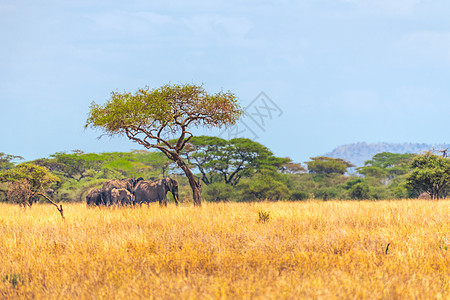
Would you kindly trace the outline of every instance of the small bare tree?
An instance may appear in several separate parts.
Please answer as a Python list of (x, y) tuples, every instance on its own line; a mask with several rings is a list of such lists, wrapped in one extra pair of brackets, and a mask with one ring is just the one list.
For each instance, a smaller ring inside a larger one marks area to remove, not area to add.
[(62, 218), (64, 219), (62, 204), (58, 206), (47, 194), (46, 190), (53, 184), (60, 181), (58, 177), (50, 172), (47, 168), (29, 163), (24, 163), (1, 173), (0, 174), (0, 182), (5, 182), (9, 184), (8, 195), (8, 199), (9, 199), (18, 203), (22, 206), (30, 206), (41, 196), (55, 206), (60, 213)]

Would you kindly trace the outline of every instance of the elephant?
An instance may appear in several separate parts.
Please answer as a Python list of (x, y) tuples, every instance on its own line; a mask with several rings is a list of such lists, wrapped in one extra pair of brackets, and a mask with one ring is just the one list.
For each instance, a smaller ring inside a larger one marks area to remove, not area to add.
[(154, 202), (158, 201), (160, 205), (164, 205), (167, 206), (167, 199), (166, 195), (169, 190), (173, 195), (176, 205), (178, 205), (178, 199), (179, 201), (178, 192), (178, 182), (171, 178), (167, 177), (153, 182), (149, 181), (143, 180), (137, 183), (133, 190), (133, 194), (135, 198), (135, 203), (141, 204), (145, 202), (148, 204), (150, 202)]
[(131, 193), (136, 184), (142, 180), (144, 179), (140, 177), (141, 178), (135, 179), (119, 179), (121, 180), (114, 179), (106, 181), (103, 185), (101, 189), (102, 193), (103, 201), (105, 205), (109, 205), (113, 204), (112, 200), (111, 199), (111, 193), (112, 189), (116, 188), (117, 189), (125, 189), (129, 191)]
[(104, 204), (103, 201), (102, 193), (101, 189), (95, 188), (91, 188), (93, 189), (89, 190), (86, 196), (86, 202), (88, 206), (94, 206), (94, 205), (98, 206), (102, 204)]
[(111, 191), (111, 198), (112, 204), (119, 205), (127, 205), (134, 204), (133, 198), (134, 200), (134, 198), (132, 193), (126, 189), (122, 188), (116, 189), (118, 188), (113, 188)]

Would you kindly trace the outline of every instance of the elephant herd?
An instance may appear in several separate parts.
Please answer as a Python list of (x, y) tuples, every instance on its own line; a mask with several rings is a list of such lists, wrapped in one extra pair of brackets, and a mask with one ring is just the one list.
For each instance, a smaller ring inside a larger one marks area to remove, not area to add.
[(166, 194), (170, 191), (174, 198), (176, 205), (178, 205), (178, 185), (177, 181), (168, 177), (155, 181), (147, 181), (142, 178), (134, 179), (109, 180), (105, 182), (101, 188), (94, 188), (89, 191), (86, 196), (86, 202), (88, 206), (99, 206), (103, 205), (107, 206), (114, 205), (131, 205), (154, 202), (158, 201), (160, 205), (164, 205), (167, 206), (167, 199)]

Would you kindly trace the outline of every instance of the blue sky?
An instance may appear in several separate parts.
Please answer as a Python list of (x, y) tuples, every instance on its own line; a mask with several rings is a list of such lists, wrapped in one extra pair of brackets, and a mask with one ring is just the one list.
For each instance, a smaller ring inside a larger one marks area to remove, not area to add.
[[(244, 121), (258, 135), (257, 141), (267, 146), (278, 156), (288, 156), (298, 162), (325, 153), (342, 144), (360, 142), (410, 142), (447, 143), (450, 84), (450, 0), (316, 0), (294, 1), (285, 0), (245, 1), (112, 1), (60, 0), (56, 1), (0, 0), (0, 152), (23, 156), (28, 160), (47, 156), (55, 152), (79, 149), (89, 152), (126, 151), (141, 147), (124, 139), (95, 138), (102, 132), (83, 129), (91, 101), (103, 103), (112, 91), (134, 91), (143, 86), (158, 87), (167, 83), (203, 83), (208, 91), (230, 90), (238, 96), (243, 107), (263, 92), (283, 111), (266, 120), (263, 129)], [(222, 130), (207, 133), (218, 135)]]

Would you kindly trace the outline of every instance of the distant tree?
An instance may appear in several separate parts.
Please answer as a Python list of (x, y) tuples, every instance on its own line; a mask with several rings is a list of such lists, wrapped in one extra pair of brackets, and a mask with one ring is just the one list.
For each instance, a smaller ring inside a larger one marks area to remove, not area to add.
[[(155, 178), (164, 178), (168, 176), (174, 164), (173, 161), (168, 160), (167, 156), (160, 152), (149, 151), (143, 150), (133, 150), (132, 152), (136, 159), (137, 165), (135, 166), (137, 169), (148, 170), (151, 172), (156, 171), (157, 174), (160, 174)], [(141, 173), (143, 175), (136, 177), (144, 177), (145, 175)]]
[(345, 174), (350, 167), (354, 167), (354, 165), (342, 159), (337, 158), (333, 158), (320, 156), (321, 157), (312, 157), (310, 161), (306, 162), (308, 169), (309, 173), (314, 174), (328, 175), (331, 174)]
[[(195, 177), (190, 168), (180, 154), (193, 135), (189, 130), (193, 127), (220, 127), (234, 124), (243, 112), (237, 102), (236, 96), (230, 92), (221, 92), (214, 94), (208, 94), (202, 86), (190, 84), (184, 85), (167, 85), (151, 90), (147, 87), (139, 90), (135, 93), (127, 93), (111, 92), (111, 98), (103, 105), (91, 104), (88, 118), (85, 127), (101, 128), (107, 135), (124, 135), (148, 149), (157, 149), (164, 153), (169, 159), (175, 162), (184, 172), (189, 181), (193, 194), (194, 205), (201, 205), (201, 196), (200, 183)], [(173, 145), (169, 141), (177, 137), (177, 142)]]
[(203, 188), (203, 193), (206, 201), (214, 202), (221, 201), (233, 201), (236, 196), (236, 189), (232, 186), (223, 182), (215, 182), (208, 185)]
[(368, 199), (370, 198), (370, 194), (369, 193), (370, 189), (368, 184), (364, 182), (358, 182), (350, 187), (349, 191), (349, 195), (351, 199), (357, 199), (361, 200), (364, 199)]
[(263, 172), (257, 174), (254, 176), (243, 181), (239, 186), (241, 194), (241, 198), (243, 201), (264, 200), (280, 200), (289, 197), (289, 190), (286, 185), (282, 182), (277, 180), (270, 172)]
[[(19, 156), (11, 155), (0, 152), (0, 172), (14, 167), (15, 163), (15, 161), (19, 160), (23, 160), (23, 157)], [(7, 189), (5, 189), (5, 185), (4, 184), (0, 184), (0, 191), (3, 195), (3, 199), (7, 199)]]
[(0, 152), (0, 171), (6, 170), (12, 168), (14, 165), (14, 161), (21, 160), (23, 160), (23, 157), (19, 156), (11, 155)]
[(274, 156), (272, 152), (266, 147), (256, 142), (246, 138), (236, 138), (228, 141), (227, 145), (221, 149), (222, 153), (219, 160), (215, 161), (214, 167), (221, 176), (226, 184), (234, 185), (238, 184), (241, 178), (250, 176), (265, 169), (276, 169), (286, 162), (285, 159), (281, 159)]
[(76, 180), (78, 182), (87, 177), (92, 176), (92, 172), (89, 172), (89, 170), (93, 170), (96, 172), (100, 171), (103, 161), (95, 154), (86, 154), (80, 150), (74, 150), (70, 154), (62, 152), (58, 152), (52, 155), (48, 158), (38, 159), (32, 163), (43, 166), (47, 168), (51, 171), (59, 174), (65, 177)]
[(207, 185), (214, 183), (214, 178), (219, 176), (215, 167), (217, 162), (221, 160), (224, 153), (221, 149), (229, 143), (224, 139), (218, 137), (206, 136), (199, 136), (197, 137), (192, 137), (188, 144), (186, 145), (184, 150), (181, 154), (191, 166), (197, 169), (201, 173), (202, 181)]
[(295, 163), (289, 158), (284, 158), (288, 161), (281, 166), (281, 172), (287, 174), (291, 174), (293, 175), (306, 173), (307, 170), (299, 163)]
[(450, 183), (450, 159), (428, 152), (417, 156), (413, 159), (411, 164), (412, 170), (407, 179), (407, 187), (418, 195), (426, 191), (432, 199), (439, 199), (446, 195), (446, 190)]
[(59, 206), (51, 199), (47, 193), (48, 189), (54, 184), (60, 180), (58, 177), (53, 174), (45, 167), (27, 163), (23, 163), (13, 168), (0, 173), (0, 182), (5, 182), (9, 184), (8, 199), (14, 200), (24, 206), (28, 205), (30, 206), (37, 200), (39, 196), (43, 197), (57, 208), (63, 218), (64, 218), (62, 205)]
[(410, 163), (412, 159), (417, 155), (415, 154), (406, 153), (402, 154), (396, 153), (383, 152), (377, 154), (373, 156), (371, 160), (366, 161), (364, 167), (358, 168), (359, 173), (365, 176), (369, 176), (378, 178), (381, 180), (386, 180), (388, 181), (398, 176), (407, 174), (410, 170)]
[(208, 185), (219, 178), (225, 183), (233, 186), (237, 185), (242, 177), (248, 177), (264, 170), (279, 170), (291, 159), (275, 157), (271, 151), (266, 147), (256, 142), (246, 138), (236, 138), (228, 141), (217, 137), (199, 136), (201, 137), (193, 137), (187, 146), (183, 154), (187, 161), (201, 173), (203, 182)]

